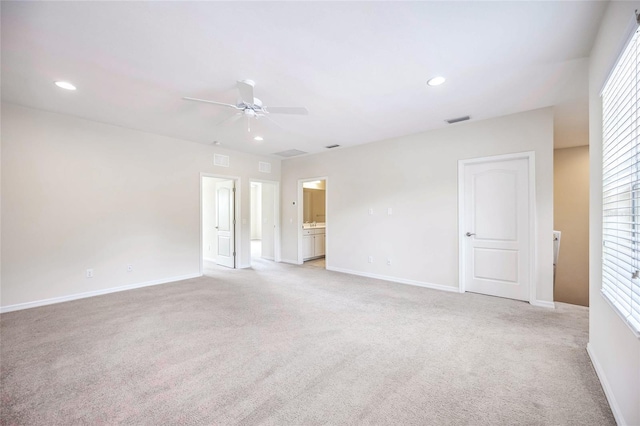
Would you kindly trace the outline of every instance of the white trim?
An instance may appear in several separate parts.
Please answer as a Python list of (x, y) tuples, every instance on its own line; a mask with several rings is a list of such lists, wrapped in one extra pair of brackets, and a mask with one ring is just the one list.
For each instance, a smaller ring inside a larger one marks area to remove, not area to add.
[(427, 288), (437, 290), (451, 292), (458, 292), (458, 289), (455, 287), (413, 280), (399, 278), (357, 271), (342, 268), (328, 267), (327, 265), (327, 270), (343, 273), (371, 278), (403, 284)]
[(532, 306), (542, 307), (544, 308), (555, 309), (556, 307), (554, 302), (538, 300), (534, 300), (529, 302)]
[(278, 262), (285, 263), (295, 265), (300, 265), (304, 263), (299, 263), (298, 260), (288, 259), (282, 259)]
[(529, 297), (529, 303), (536, 306), (554, 307), (553, 302), (541, 301), (536, 299), (537, 295), (537, 282), (536, 275), (538, 259), (537, 246), (537, 240), (538, 236), (537, 227), (537, 218), (535, 166), (535, 151), (526, 151), (528, 152), (515, 153), (493, 156), (468, 159), (458, 160), (458, 222), (459, 244), (459, 268), (458, 266), (459, 279), (458, 292), (465, 293), (466, 249), (464, 230), (464, 214), (465, 210), (464, 195), (464, 176), (465, 166), (490, 162), (505, 161), (519, 159), (526, 159), (528, 166), (529, 188), (529, 245), (530, 254), (529, 277), (530, 292)]
[(328, 249), (329, 235), (329, 223), (330, 219), (328, 214), (329, 208), (329, 179), (326, 175), (322, 177), (317, 177), (298, 179), (297, 201), (298, 205), (297, 234), (297, 247), (298, 245), (297, 255), (298, 259), (296, 263), (300, 265), (304, 263), (303, 252), (303, 225), (304, 219), (303, 204), (304, 200), (303, 193), (303, 183), (320, 180), (325, 180), (325, 260), (326, 258), (325, 268), (328, 269), (329, 261), (329, 253)]
[(586, 349), (596, 373), (599, 379), (617, 424), (620, 425), (628, 425), (623, 416), (623, 414), (616, 400), (606, 375), (594, 353), (591, 343), (588, 343)]
[(126, 285), (99, 290), (46, 299), (0, 307), (0, 313), (3, 313), (32, 308), (75, 300), (97, 296), (139, 288), (175, 282), (195, 278), (201, 277), (202, 273), (196, 273), (144, 282)]
[(235, 222), (234, 229), (234, 249), (236, 253), (234, 260), (234, 269), (249, 267), (240, 263), (241, 253), (241, 234), (242, 220), (236, 220), (241, 217), (241, 178), (238, 176), (234, 176), (214, 174), (201, 172), (200, 175), (199, 192), (200, 204), (199, 208), (200, 212), (199, 235), (199, 271), (201, 276), (203, 273), (203, 261), (204, 257), (203, 244), (203, 219), (202, 214), (203, 206), (202, 183), (204, 177), (213, 178), (224, 180), (233, 180), (235, 189), (234, 200), (234, 218)]

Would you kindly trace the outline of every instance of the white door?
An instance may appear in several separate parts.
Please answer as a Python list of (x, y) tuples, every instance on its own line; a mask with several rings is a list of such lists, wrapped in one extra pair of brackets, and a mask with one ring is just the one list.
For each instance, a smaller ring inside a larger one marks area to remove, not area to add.
[(216, 261), (218, 265), (235, 268), (235, 246), (234, 242), (235, 226), (235, 216), (234, 212), (235, 202), (235, 182), (232, 180), (219, 182), (216, 184), (217, 230), (218, 251)]
[(463, 229), (465, 245), (465, 259), (461, 259), (465, 264), (465, 287), (467, 291), (520, 300), (530, 300), (529, 277), (530, 260), (529, 175), (527, 157), (509, 160), (464, 164), (464, 194)]

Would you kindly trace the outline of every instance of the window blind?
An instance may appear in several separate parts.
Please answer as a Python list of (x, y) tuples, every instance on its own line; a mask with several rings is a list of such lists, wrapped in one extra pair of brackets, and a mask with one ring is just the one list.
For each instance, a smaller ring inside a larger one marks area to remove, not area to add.
[(603, 251), (602, 278), (602, 293), (619, 312), (637, 334), (640, 334), (640, 140), (639, 136), (640, 116), (639, 94), (640, 86), (640, 47), (639, 32), (636, 31), (614, 68), (602, 92), (603, 116)]

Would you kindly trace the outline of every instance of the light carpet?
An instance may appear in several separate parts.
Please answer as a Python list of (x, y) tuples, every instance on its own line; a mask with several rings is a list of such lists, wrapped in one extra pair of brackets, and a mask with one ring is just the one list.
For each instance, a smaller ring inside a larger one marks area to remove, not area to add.
[(101, 424), (161, 425), (182, 424), (305, 425), (328, 424), (481, 425), (488, 424), (605, 425), (616, 424), (587, 354), (588, 308), (561, 304), (555, 310), (533, 307), (526, 303), (474, 294), (448, 293), (321, 270), (258, 260), (247, 270), (208, 269), (205, 277), (0, 315), (1, 423), (38, 425)]

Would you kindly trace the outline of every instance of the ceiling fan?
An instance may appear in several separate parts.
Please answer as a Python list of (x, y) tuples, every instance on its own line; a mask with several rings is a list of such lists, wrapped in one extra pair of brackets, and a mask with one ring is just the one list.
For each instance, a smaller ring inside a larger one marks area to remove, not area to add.
[(251, 80), (243, 80), (237, 82), (237, 88), (239, 92), (240, 98), (237, 105), (208, 100), (189, 97), (182, 97), (186, 100), (207, 103), (234, 109), (239, 112), (217, 124), (218, 125), (229, 120), (236, 120), (242, 117), (246, 117), (248, 131), (250, 131), (249, 120), (255, 118), (265, 117), (271, 119), (267, 116), (270, 114), (281, 114), (308, 115), (308, 110), (304, 107), (268, 107), (262, 104), (261, 100), (254, 97), (254, 90), (255, 82)]

